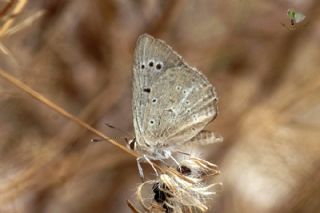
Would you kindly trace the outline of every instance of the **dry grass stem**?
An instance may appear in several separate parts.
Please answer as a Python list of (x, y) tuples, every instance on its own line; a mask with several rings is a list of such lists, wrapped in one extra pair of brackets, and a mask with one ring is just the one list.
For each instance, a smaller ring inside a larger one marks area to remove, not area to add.
[(45, 13), (45, 11), (41, 10), (42, 11), (38, 11), (24, 20), (20, 23), (19, 23), (12, 27), (7, 30), (4, 36), (10, 36), (28, 27), (38, 19), (44, 15)]
[[(29, 1), (25, 0), (12, 0), (13, 3), (14, 1), (14, 5), (12, 11), (9, 15), (9, 16), (5, 21), (5, 22), (0, 28), (0, 39), (5, 36), (9, 28), (10, 28), (14, 21), (13, 17), (17, 15), (21, 12), (27, 3)], [(10, 17), (11, 15), (12, 17)]]
[(35, 91), (28, 86), (9, 74), (4, 71), (4, 70), (0, 69), (0, 76), (4, 79), (20, 89), (37, 100), (44, 104), (56, 112), (70, 120), (81, 126), (85, 128), (94, 134), (100, 137), (114, 145), (124, 151), (135, 157), (138, 157), (138, 155), (117, 142), (99, 131), (92, 127), (75, 116), (69, 113), (62, 108), (45, 97), (39, 93)]

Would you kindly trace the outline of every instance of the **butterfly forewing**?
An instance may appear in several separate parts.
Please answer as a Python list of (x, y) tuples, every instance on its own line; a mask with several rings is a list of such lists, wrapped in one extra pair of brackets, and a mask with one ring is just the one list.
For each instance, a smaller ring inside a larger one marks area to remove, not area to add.
[(142, 141), (138, 139), (140, 139), (144, 131), (144, 127), (142, 126), (142, 122), (145, 116), (146, 104), (154, 82), (168, 69), (171, 67), (185, 66), (182, 58), (170, 47), (163, 42), (152, 37), (148, 35), (144, 34), (139, 37), (135, 51), (134, 57), (133, 78), (133, 98), (132, 103), (133, 109), (133, 118), (134, 122), (135, 134), (137, 138), (137, 141)]

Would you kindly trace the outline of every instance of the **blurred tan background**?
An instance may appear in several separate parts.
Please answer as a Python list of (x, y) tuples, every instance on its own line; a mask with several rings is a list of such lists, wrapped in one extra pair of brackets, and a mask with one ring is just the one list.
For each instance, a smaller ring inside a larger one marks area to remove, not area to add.
[[(211, 182), (223, 181), (224, 190), (210, 202), (211, 212), (237, 213), (248, 212), (320, 212), (320, 20), (320, 1), (316, 0), (213, 0), (175, 0), (118, 0), (66, 1), (60, 0), (34, 1), (30, 0), (14, 19), (14, 25), (22, 22), (39, 11), (45, 11), (44, 15), (25, 28), (12, 35), (1, 38), (1, 44), (10, 50), (12, 56), (0, 53), (0, 67), (48, 98), (109, 136), (118, 137), (124, 134), (104, 126), (106, 122), (133, 134), (131, 107), (131, 87), (132, 57), (136, 39), (141, 34), (146, 32), (164, 40), (183, 56), (188, 63), (199, 68), (215, 86), (218, 93), (220, 114), (207, 128), (223, 134), (225, 142), (198, 149), (202, 156), (221, 167), (221, 175)], [(90, 139), (96, 137), (71, 122), (0, 78), (0, 212), (44, 212), (48, 213), (59, 212), (130, 212), (126, 204), (127, 199), (133, 200), (136, 187), (140, 181), (136, 168), (136, 161), (133, 157), (106, 142), (90, 143)], [(292, 30), (288, 29), (290, 22), (286, 14), (290, 7), (306, 14), (306, 19)], [(0, 1), (1, 8), (5, 8), (7, 1)], [(20, 1), (14, 0), (13, 5)]]

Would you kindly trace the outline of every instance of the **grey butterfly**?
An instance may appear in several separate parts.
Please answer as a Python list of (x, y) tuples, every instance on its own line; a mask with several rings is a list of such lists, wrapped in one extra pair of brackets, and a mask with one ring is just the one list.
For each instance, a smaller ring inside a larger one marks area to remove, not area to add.
[(164, 42), (149, 35), (143, 34), (138, 38), (134, 56), (133, 77), (133, 97), (132, 101), (133, 121), (135, 134), (135, 138), (129, 142), (130, 148), (139, 152), (143, 155), (137, 159), (140, 176), (143, 178), (143, 174), (140, 161), (148, 161), (152, 167), (153, 165), (150, 160), (162, 160), (170, 158), (174, 160), (172, 154), (189, 144), (207, 144), (222, 141), (222, 138), (211, 132), (202, 129), (217, 116), (217, 96), (214, 88), (205, 76), (196, 69), (190, 66), (168, 45)]

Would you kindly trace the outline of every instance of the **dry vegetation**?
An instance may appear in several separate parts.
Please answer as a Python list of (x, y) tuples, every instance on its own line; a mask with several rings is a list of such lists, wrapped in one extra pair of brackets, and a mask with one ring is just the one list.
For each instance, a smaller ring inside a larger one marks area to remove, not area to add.
[[(0, 38), (1, 45), (0, 68), (21, 81), (72, 114), (111, 137), (124, 136), (119, 132), (108, 128), (102, 123), (106, 122), (132, 133), (131, 102), (131, 77), (132, 55), (136, 39), (142, 33), (147, 32), (166, 41), (185, 57), (188, 62), (202, 70), (216, 87), (219, 97), (220, 116), (207, 128), (220, 133), (225, 137), (224, 143), (199, 149), (204, 157), (220, 166), (221, 174), (218, 180), (224, 182), (224, 189), (217, 198), (212, 201), (210, 212), (266, 212), (315, 212), (320, 209), (320, 6), (319, 0), (294, 1), (284, 0), (231, 0), (199, 1), (193, 0), (161, 1), (137, 0), (133, 1), (119, 0), (69, 1), (57, 0), (37, 1), (17, 0), (7, 1), (1, 0), (0, 5)], [(136, 168), (135, 157), (107, 142), (90, 143), (90, 139), (98, 137), (87, 129), (62, 115), (36, 100), (3, 78), (1, 73), (0, 89), (0, 212), (130, 212), (125, 200), (134, 200), (136, 187), (140, 180)], [(290, 24), (285, 12), (289, 7), (304, 12), (306, 19), (294, 30), (289, 30), (281, 24)], [(17, 32), (11, 30), (20, 25)]]

